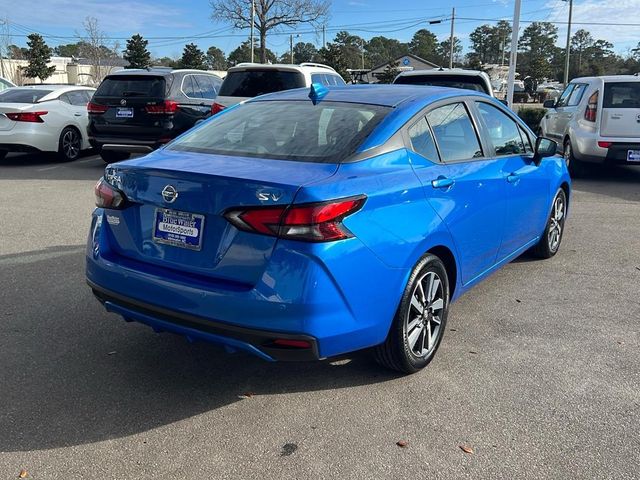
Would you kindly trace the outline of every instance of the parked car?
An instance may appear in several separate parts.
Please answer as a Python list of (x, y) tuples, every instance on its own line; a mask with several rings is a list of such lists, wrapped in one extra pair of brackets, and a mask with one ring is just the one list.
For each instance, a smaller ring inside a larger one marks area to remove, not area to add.
[(485, 72), (472, 70), (457, 69), (447, 69), (441, 68), (430, 70), (417, 70), (401, 72), (394, 80), (392, 84), (403, 84), (418, 85), (435, 86), (457, 88), (481, 92), (494, 97), (494, 93), (490, 78)]
[(508, 262), (532, 248), (540, 258), (556, 255), (562, 238), (571, 188), (569, 175), (553, 141), (536, 137), (517, 116), (495, 99), (476, 92), (455, 89), (381, 85), (317, 88), (299, 89), (262, 96), (219, 114), (148, 157), (108, 166), (95, 189), (97, 209), (93, 213), (87, 247), (86, 272), (88, 283), (107, 310), (155, 328), (241, 349), (267, 360), (313, 360), (373, 347), (381, 364), (410, 374), (429, 364), (444, 334), (450, 302)]
[(2, 77), (0, 77), (0, 92), (9, 88), (12, 88), (16, 86), (15, 84), (14, 84), (10, 81)]
[(11, 88), (0, 92), (0, 158), (4, 158), (8, 152), (56, 152), (60, 160), (71, 161), (78, 158), (82, 150), (90, 148), (86, 131), (87, 123), (87, 105), (95, 89), (87, 87), (50, 85), (43, 85)]
[(138, 70), (123, 70), (107, 76), (99, 86), (88, 108), (89, 116), (89, 125), (88, 129), (90, 142), (106, 162), (125, 160), (133, 152), (147, 153), (167, 143), (177, 136), (183, 133), (208, 116), (223, 79), (214, 74), (198, 70), (175, 70), (168, 68), (151, 68)]
[(563, 146), (564, 156), (572, 175), (576, 176), (584, 174), (587, 167), (596, 164), (615, 164), (640, 165), (640, 77), (635, 75), (610, 76), (577, 78), (572, 80), (557, 100), (549, 100), (544, 103), (544, 107), (550, 109), (540, 123), (541, 134), (553, 139)]
[(212, 107), (211, 113), (215, 114), (226, 108), (260, 95), (296, 88), (310, 87), (312, 83), (318, 83), (327, 86), (334, 86), (345, 85), (344, 79), (331, 67), (315, 63), (303, 63), (299, 65), (273, 65), (249, 63), (243, 63), (229, 69), (220, 89), (220, 93)]

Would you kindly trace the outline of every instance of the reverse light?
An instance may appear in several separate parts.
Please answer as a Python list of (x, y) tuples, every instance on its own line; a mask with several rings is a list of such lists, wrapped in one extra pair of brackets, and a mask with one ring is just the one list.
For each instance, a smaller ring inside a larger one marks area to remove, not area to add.
[(226, 108), (225, 106), (215, 102), (212, 104), (211, 111), (211, 115), (214, 115), (220, 112)]
[(23, 112), (9, 113), (5, 113), (6, 117), (13, 121), (20, 122), (40, 123), (44, 123), (44, 121), (41, 117), (47, 114), (47, 111), (39, 111), (37, 112)]
[(229, 210), (225, 215), (228, 221), (240, 230), (283, 238), (313, 242), (324, 242), (340, 240), (353, 237), (352, 233), (343, 225), (342, 221), (362, 208), (366, 200), (366, 196), (360, 196), (334, 200), (318, 203), (302, 204), (289, 206), (259, 207)]
[(87, 109), (88, 113), (93, 114), (101, 114), (105, 113), (108, 109), (109, 107), (105, 105), (102, 105), (91, 102), (90, 101), (87, 105)]
[(171, 100), (166, 100), (160, 104), (152, 105), (147, 105), (145, 108), (146, 112), (150, 114), (173, 114), (177, 112), (179, 108), (178, 102)]
[(95, 200), (96, 206), (100, 208), (121, 209), (126, 205), (126, 197), (123, 192), (122, 192), (111, 185), (102, 177), (97, 183), (94, 188)]
[(595, 91), (589, 98), (587, 106), (584, 115), (584, 119), (590, 122), (596, 122), (598, 105), (599, 91)]

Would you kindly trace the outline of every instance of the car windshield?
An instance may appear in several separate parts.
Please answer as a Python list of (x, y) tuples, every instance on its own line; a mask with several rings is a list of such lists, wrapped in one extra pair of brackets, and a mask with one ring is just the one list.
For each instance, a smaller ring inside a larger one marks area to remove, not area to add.
[(604, 93), (603, 108), (640, 108), (640, 82), (616, 82), (605, 84)]
[(22, 103), (33, 104), (38, 102), (42, 98), (52, 92), (54, 90), (36, 89), (20, 89), (12, 88), (0, 92), (0, 103)]
[(231, 72), (226, 76), (220, 89), (219, 95), (223, 96), (242, 97), (254, 97), (264, 94), (297, 88), (306, 87), (304, 76), (300, 73), (295, 71), (281, 71), (273, 69), (265, 69), (263, 70), (252, 70)]
[(419, 85), (457, 88), (476, 91), (484, 93), (488, 93), (485, 83), (482, 78), (465, 75), (430, 75), (408, 75), (399, 77), (393, 82), (396, 84), (402, 84)]
[(379, 122), (392, 110), (388, 107), (350, 103), (322, 102), (316, 105), (309, 101), (264, 101), (247, 103), (220, 114), (201, 127), (186, 134), (168, 146), (168, 150), (199, 152), (235, 156), (242, 156), (315, 162), (338, 163), (354, 152)]
[(143, 97), (160, 98), (164, 97), (165, 85), (165, 81), (163, 77), (155, 76), (131, 75), (120, 75), (106, 78), (100, 85), (95, 94), (96, 97)]

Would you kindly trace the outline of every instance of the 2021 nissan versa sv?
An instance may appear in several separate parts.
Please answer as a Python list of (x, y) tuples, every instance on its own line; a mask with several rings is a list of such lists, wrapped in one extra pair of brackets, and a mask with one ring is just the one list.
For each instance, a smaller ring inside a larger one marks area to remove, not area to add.
[(446, 88), (406, 86), (358, 86), (327, 88), (314, 84), (311, 88), (266, 95), (228, 109), (146, 157), (109, 166), (95, 188), (97, 207), (93, 214), (87, 249), (87, 280), (107, 310), (155, 328), (242, 349), (268, 360), (315, 360), (374, 346), (380, 364), (411, 374), (430, 363), (443, 336), (450, 302), (501, 266), (530, 249), (544, 259), (555, 255), (561, 242), (571, 186), (564, 160), (555, 154), (556, 143), (536, 136), (510, 111), (485, 94)]

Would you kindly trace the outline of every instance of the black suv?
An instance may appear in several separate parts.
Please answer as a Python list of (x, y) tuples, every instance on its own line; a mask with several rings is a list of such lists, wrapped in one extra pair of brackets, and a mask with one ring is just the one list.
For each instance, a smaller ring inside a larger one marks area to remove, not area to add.
[(99, 86), (87, 108), (89, 113), (88, 134), (91, 145), (98, 151), (105, 162), (124, 160), (133, 152), (145, 153), (161, 146), (192, 127), (200, 120), (208, 116), (222, 81), (217, 75), (199, 70), (174, 70), (167, 68), (152, 68), (141, 70), (124, 70), (108, 75)]

